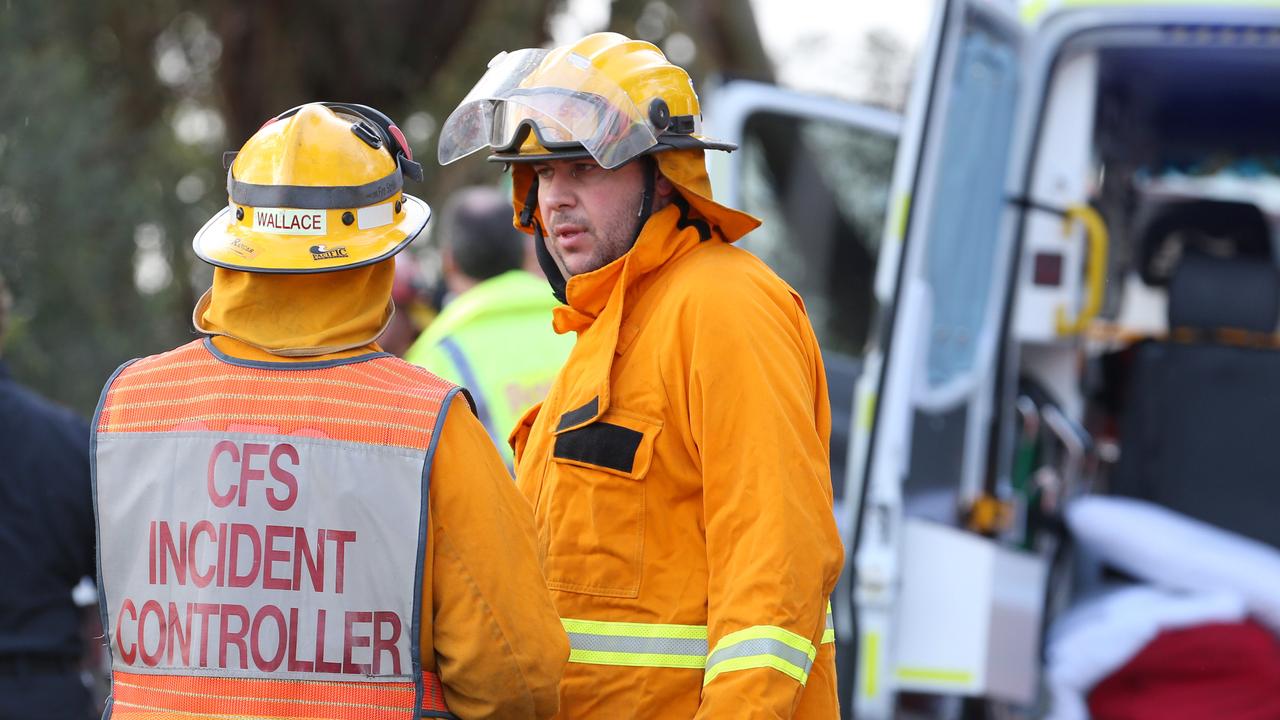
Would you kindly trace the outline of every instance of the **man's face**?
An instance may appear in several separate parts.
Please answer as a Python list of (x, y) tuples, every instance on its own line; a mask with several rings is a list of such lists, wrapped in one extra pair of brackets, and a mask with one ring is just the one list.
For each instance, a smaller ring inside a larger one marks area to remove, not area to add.
[[(643, 198), (645, 172), (650, 172), (651, 164), (646, 162), (631, 162), (613, 170), (606, 170), (590, 159), (554, 160), (532, 165), (539, 179), (538, 205), (546, 227), (548, 249), (570, 277), (601, 268), (625, 254), (631, 247)], [(663, 178), (658, 178), (653, 211), (661, 208), (670, 196), (673, 187)]]

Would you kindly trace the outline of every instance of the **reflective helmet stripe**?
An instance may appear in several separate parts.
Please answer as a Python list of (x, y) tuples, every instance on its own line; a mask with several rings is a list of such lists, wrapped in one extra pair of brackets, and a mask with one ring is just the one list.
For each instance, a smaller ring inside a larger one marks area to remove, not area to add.
[(376, 204), (392, 197), (403, 189), (403, 177), (399, 167), (387, 175), (365, 184), (350, 186), (263, 185), (236, 180), (229, 168), (227, 176), (227, 187), (230, 199), (233, 203), (254, 207), (282, 207), (306, 209), (327, 209), (360, 208)]

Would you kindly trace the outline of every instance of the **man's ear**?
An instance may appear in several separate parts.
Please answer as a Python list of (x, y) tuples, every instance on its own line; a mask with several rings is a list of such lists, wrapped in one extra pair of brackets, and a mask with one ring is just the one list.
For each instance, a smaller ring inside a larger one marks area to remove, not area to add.
[(675, 191), (675, 188), (672, 182), (659, 172), (656, 179), (655, 186), (655, 193), (657, 198), (661, 200), (669, 200)]

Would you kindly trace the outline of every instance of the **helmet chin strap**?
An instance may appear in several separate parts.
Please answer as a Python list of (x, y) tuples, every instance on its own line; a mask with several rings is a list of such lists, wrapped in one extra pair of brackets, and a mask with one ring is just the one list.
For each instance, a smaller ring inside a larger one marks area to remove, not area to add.
[(651, 216), (653, 211), (657, 169), (656, 163), (651, 156), (646, 155), (639, 159), (644, 163), (644, 189), (640, 206), (637, 216), (637, 223), (630, 244), (632, 248), (638, 240), (645, 225)]
[(551, 287), (555, 298), (563, 304), (567, 304), (566, 291), (567, 280), (559, 265), (549, 251), (542, 227), (534, 216), (537, 208), (537, 196), (539, 185), (539, 178), (535, 173), (524, 203), (524, 207), (518, 219), (523, 227), (532, 227), (534, 238), (535, 254), (539, 264)]
[[(555, 297), (563, 304), (567, 304), (566, 290), (567, 279), (563, 270), (549, 250), (543, 229), (535, 216), (539, 183), (539, 179), (535, 173), (519, 219), (522, 226), (532, 228), (535, 241), (535, 252), (539, 265), (546, 276)], [(656, 164), (652, 157), (645, 156), (639, 159), (644, 162), (644, 188), (640, 206), (637, 213), (637, 222), (629, 246), (633, 247), (644, 227), (652, 215), (656, 188)]]

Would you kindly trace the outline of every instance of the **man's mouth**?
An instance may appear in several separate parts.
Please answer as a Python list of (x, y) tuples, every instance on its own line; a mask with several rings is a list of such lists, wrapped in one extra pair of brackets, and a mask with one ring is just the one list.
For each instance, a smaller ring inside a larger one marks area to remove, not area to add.
[(585, 236), (585, 229), (582, 225), (567, 223), (558, 224), (553, 227), (553, 234), (557, 242), (562, 246), (570, 246), (576, 244), (579, 238)]

